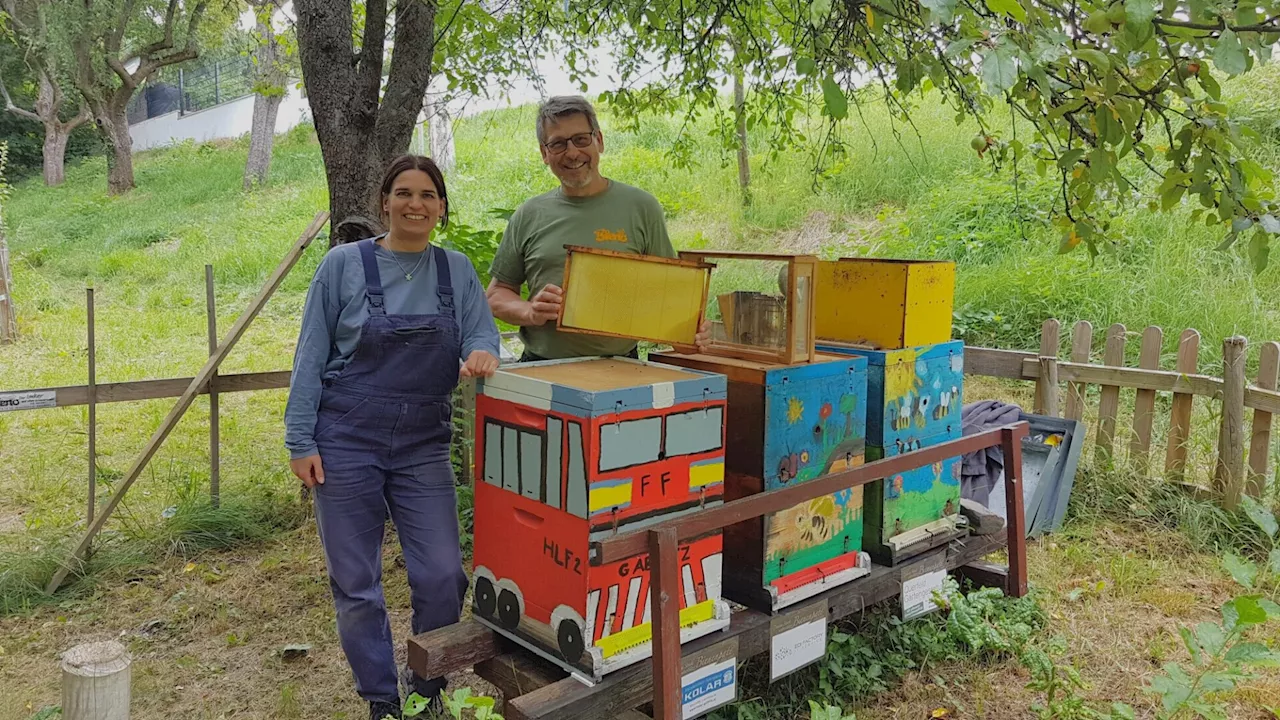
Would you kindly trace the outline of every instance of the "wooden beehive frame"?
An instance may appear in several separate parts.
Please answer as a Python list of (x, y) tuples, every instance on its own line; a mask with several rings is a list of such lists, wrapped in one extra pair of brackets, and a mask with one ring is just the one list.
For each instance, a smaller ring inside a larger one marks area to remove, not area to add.
[[(734, 358), (765, 363), (790, 365), (815, 360), (816, 326), (816, 273), (818, 260), (816, 256), (798, 254), (700, 250), (679, 252), (681, 259), (705, 263), (708, 259), (749, 260), (780, 262), (787, 263), (787, 288), (784, 348), (780, 351), (734, 343), (714, 341), (703, 354)], [(796, 321), (800, 311), (797, 307), (795, 290), (801, 277), (808, 278), (809, 298), (802, 335)]]
[[(710, 282), (710, 272), (713, 266), (702, 262), (614, 251), (582, 246), (567, 245), (563, 285), (565, 302), (561, 306), (558, 322), (558, 329), (566, 332), (667, 343), (679, 350), (692, 352), (696, 351), (695, 336), (704, 319)], [(673, 266), (704, 271), (701, 297), (696, 320), (693, 325), (693, 332), (686, 337), (660, 337), (612, 332), (600, 329), (581, 327), (566, 323), (565, 319), (572, 283), (572, 272), (574, 256), (588, 255), (615, 258), (631, 262)]]

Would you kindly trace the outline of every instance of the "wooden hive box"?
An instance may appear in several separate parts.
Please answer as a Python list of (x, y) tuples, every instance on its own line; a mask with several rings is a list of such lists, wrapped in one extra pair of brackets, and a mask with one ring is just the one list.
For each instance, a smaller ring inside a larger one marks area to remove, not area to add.
[[(769, 364), (735, 358), (665, 353), (649, 355), (651, 360), (728, 376), (726, 501), (818, 478), (864, 462), (867, 402), (867, 360), (861, 357), (815, 356), (813, 362), (794, 365)], [(770, 613), (868, 573), (870, 560), (862, 551), (863, 525), (863, 491), (861, 487), (803, 503), (783, 512), (737, 524), (725, 530), (725, 549), (732, 562), (725, 568), (725, 596), (733, 601)]]
[[(824, 344), (819, 344), (820, 351), (863, 357), (868, 360), (867, 461), (874, 461), (962, 437), (963, 343), (959, 340), (927, 346), (885, 351)], [(958, 534), (957, 524), (960, 508), (960, 457), (955, 458), (866, 485), (864, 547), (877, 564), (892, 565), (951, 540)]]
[(712, 349), (708, 353), (721, 357), (733, 357), (765, 363), (791, 365), (808, 361), (814, 356), (815, 332), (815, 274), (818, 261), (814, 255), (701, 250), (680, 252), (680, 259), (701, 264), (716, 260), (724, 261), (780, 264), (778, 276), (769, 280), (777, 284), (778, 293), (739, 290), (719, 293), (712, 299), (721, 318), (713, 323)]
[(892, 350), (943, 343), (951, 339), (955, 273), (954, 262), (864, 258), (846, 258), (838, 260), (818, 262), (816, 274), (816, 334), (819, 339), (857, 344), (881, 350)]
[[(725, 376), (621, 358), (593, 358), (505, 365), (494, 376), (477, 382), (474, 515), (475, 618), (546, 658), (592, 682), (651, 655), (649, 568), (647, 553), (602, 566), (589, 557), (589, 543), (723, 503), (726, 382)], [(723, 537), (719, 531), (681, 543), (681, 637), (684, 642), (727, 626), (730, 609), (721, 598)]]

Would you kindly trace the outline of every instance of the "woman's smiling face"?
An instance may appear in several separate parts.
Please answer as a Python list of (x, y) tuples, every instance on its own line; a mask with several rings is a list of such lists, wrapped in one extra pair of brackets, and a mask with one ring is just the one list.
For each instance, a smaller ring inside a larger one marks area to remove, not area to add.
[(398, 234), (419, 235), (430, 233), (437, 225), (444, 211), (444, 204), (435, 184), (427, 173), (421, 170), (411, 169), (399, 174), (394, 180), (390, 191), (383, 199), (383, 211), (389, 222), (391, 231)]

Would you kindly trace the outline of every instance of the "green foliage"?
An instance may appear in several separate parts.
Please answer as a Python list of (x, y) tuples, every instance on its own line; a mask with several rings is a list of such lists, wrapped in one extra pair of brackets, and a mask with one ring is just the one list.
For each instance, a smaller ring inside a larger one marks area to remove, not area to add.
[(1180, 636), (1191, 658), (1191, 664), (1169, 662), (1162, 667), (1163, 673), (1152, 678), (1145, 690), (1161, 698), (1162, 718), (1188, 716), (1214, 720), (1226, 720), (1228, 716), (1222, 694), (1255, 677), (1251, 668), (1280, 667), (1280, 652), (1246, 639), (1252, 628), (1280, 618), (1280, 606), (1258, 591), (1266, 576), (1278, 572), (1276, 550), (1280, 547), (1275, 516), (1255, 500), (1245, 496), (1245, 512), (1264, 534), (1270, 547), (1268, 564), (1261, 567), (1252, 560), (1227, 552), (1222, 559), (1231, 576), (1250, 594), (1239, 595), (1221, 607), (1221, 622), (1202, 622), (1193, 629), (1180, 628)]
[[(1084, 244), (1093, 256), (1115, 236), (1111, 221), (1125, 208), (1142, 204), (1169, 211), (1193, 199), (1196, 215), (1231, 243), (1247, 231), (1249, 256), (1256, 270), (1265, 269), (1271, 239), (1280, 229), (1272, 173), (1254, 160), (1257, 136), (1223, 100), (1221, 85), (1210, 66), (1232, 78), (1267, 62), (1280, 33), (1280, 16), (1271, 2), (1224, 6), (1193, 0), (1061, 3), (988, 0), (983, 4), (938, 0), (893, 0), (887, 4), (782, 2), (623, 2), (599, 12), (592, 3), (569, 1), (566, 14), (580, 42), (567, 55), (575, 71), (598, 46), (610, 50), (618, 64), (618, 87), (602, 97), (626, 117), (684, 112), (690, 120), (707, 111), (723, 120), (732, 111), (718, 94), (717, 80), (741, 69), (754, 89), (746, 111), (748, 126), (769, 129), (773, 155), (801, 145), (813, 148), (821, 160), (839, 160), (847, 150), (831, 131), (808, 139), (802, 114), (817, 107), (834, 127), (847, 119), (849, 99), (858, 104), (859, 87), (876, 86), (900, 121), (911, 124), (921, 97), (936, 90), (961, 122), (975, 118), (987, 137), (979, 155), (993, 148), (992, 162), (1029, 163), (1060, 186), (1052, 217), (1065, 252)], [(987, 130), (1015, 115), (1025, 122), (1024, 137)], [(693, 140), (683, 136), (670, 152), (677, 165), (688, 161)]]
[[(453, 720), (503, 720), (502, 716), (495, 711), (496, 704), (494, 698), (479, 694), (474, 694), (470, 687), (456, 688), (452, 697), (442, 690), (441, 697), (445, 711)], [(406, 700), (402, 714), (406, 718), (427, 717), (429, 700), (413, 692)]]
[(822, 708), (815, 717), (832, 717), (831, 713), (896, 686), (909, 671), (926, 672), (931, 664), (964, 659), (991, 662), (1011, 657), (1043, 628), (1048, 620), (1034, 595), (1019, 599), (1006, 598), (999, 590), (985, 589), (962, 593), (952, 579), (944, 589), (946, 614), (933, 614), (904, 623), (896, 617), (897, 608), (887, 604), (873, 608), (858, 620), (845, 619), (830, 628), (826, 655), (818, 664), (770, 685), (766, 668), (759, 658), (747, 662), (741, 674), (740, 697), (749, 698), (765, 695), (771, 699), (765, 704), (752, 700), (744, 700), (713, 712), (710, 717), (719, 720), (768, 720), (797, 717), (803, 709)]
[[(489, 272), (495, 252), (502, 238), (502, 229), (485, 229), (469, 225), (451, 217), (448, 226), (439, 232), (438, 238), (442, 246), (458, 251), (470, 258), (477, 271), (483, 287), (487, 287), (490, 279)], [(486, 213), (487, 217), (507, 222), (515, 210), (503, 208), (493, 208)]]

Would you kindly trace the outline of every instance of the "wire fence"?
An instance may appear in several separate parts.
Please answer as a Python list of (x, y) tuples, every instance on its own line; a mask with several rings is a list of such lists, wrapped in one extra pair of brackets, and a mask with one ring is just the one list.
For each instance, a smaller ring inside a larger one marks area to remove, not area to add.
[(128, 118), (131, 124), (176, 111), (182, 114), (204, 110), (251, 94), (253, 86), (253, 64), (249, 57), (237, 57), (232, 59), (208, 61), (197, 65), (184, 64), (163, 68), (156, 72), (134, 96), (129, 105)]

